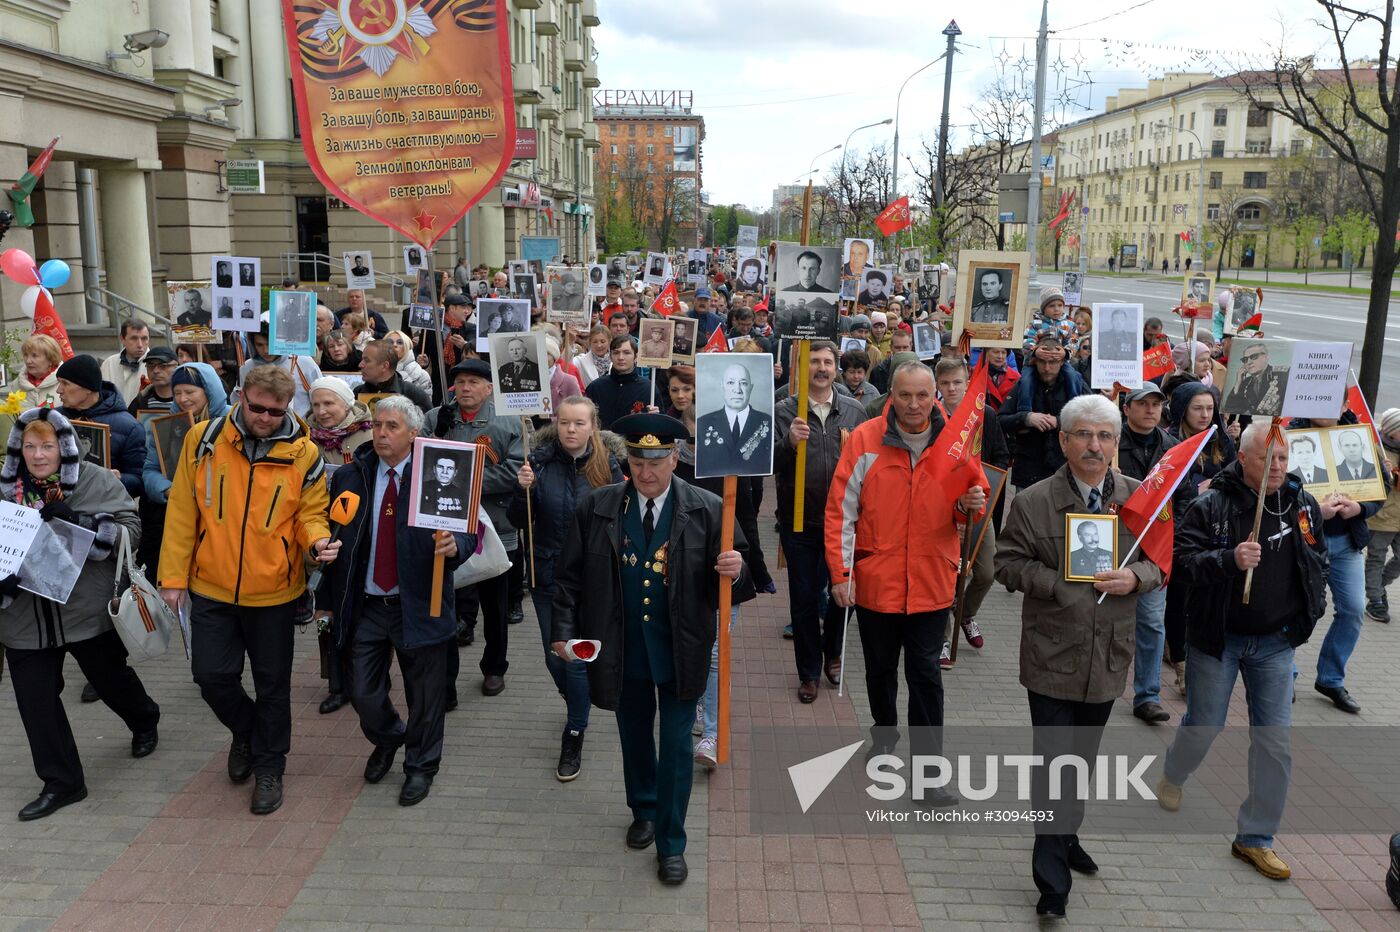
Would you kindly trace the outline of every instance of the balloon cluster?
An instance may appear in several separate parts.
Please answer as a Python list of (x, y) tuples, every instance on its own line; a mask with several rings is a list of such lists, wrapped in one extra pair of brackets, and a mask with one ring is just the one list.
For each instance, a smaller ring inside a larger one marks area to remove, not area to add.
[(52, 290), (61, 287), (68, 282), (72, 271), (63, 260), (51, 259), (40, 265), (26, 252), (16, 247), (0, 253), (0, 269), (7, 277), (26, 288), (21, 299), (21, 311), (32, 319), (41, 300), (52, 306)]

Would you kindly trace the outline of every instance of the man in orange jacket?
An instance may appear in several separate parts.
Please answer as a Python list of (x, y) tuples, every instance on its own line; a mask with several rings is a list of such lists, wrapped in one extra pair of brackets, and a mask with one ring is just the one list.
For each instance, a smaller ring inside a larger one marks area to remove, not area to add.
[[(842, 452), (828, 496), (825, 525), (826, 551), (833, 596), (841, 607), (856, 606), (872, 717), (874, 753), (890, 753), (898, 739), (898, 668), (901, 649), (905, 652), (905, 677), (909, 695), (908, 725), (919, 730), (910, 740), (916, 747), (938, 739), (933, 731), (943, 725), (943, 693), (938, 658), (955, 593), (960, 547), (956, 522), (981, 513), (989, 486), (977, 460), (951, 473), (944, 461), (929, 454), (946, 422), (937, 408), (933, 372), (920, 361), (898, 365), (891, 381), (890, 401), (884, 417), (866, 421), (853, 431)], [(955, 802), (945, 794), (935, 805)]]

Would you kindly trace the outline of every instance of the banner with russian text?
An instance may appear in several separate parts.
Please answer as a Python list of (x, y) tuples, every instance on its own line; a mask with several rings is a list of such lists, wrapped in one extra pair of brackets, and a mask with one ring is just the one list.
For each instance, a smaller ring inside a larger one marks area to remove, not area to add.
[(515, 119), (509, 55), (508, 20), (505, 0), (282, 0), (299, 128), (308, 161), (315, 174), (333, 195), (429, 249), (504, 175), (514, 150)]

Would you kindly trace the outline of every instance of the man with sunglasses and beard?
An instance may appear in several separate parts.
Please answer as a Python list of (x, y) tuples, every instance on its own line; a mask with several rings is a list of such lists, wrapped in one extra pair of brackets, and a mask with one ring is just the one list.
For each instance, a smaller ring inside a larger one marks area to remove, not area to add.
[[(282, 804), (282, 778), (291, 741), (290, 683), (294, 653), (294, 624), (299, 617), (308, 618), (306, 562), (332, 563), (341, 544), (331, 541), (327, 517), (329, 499), (321, 454), (304, 423), (290, 410), (296, 387), (291, 375), (273, 365), (259, 365), (245, 375), (241, 402), (225, 416), (196, 424), (185, 439), (169, 493), (158, 580), (161, 598), (175, 612), (190, 617), (193, 677), (214, 714), (233, 736), (226, 769), (234, 784), (257, 776), (249, 810), (256, 815), (269, 815)], [(249, 696), (241, 683), (246, 653), (257, 700)]]

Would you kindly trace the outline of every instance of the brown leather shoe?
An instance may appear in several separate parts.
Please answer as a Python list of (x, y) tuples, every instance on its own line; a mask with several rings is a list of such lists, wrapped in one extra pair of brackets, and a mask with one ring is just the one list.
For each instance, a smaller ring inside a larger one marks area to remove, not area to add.
[(1250, 864), (1260, 873), (1268, 879), (1283, 881), (1291, 878), (1291, 869), (1275, 853), (1272, 849), (1263, 847), (1245, 847), (1236, 842), (1231, 847), (1233, 856)]
[(486, 675), (481, 686), (482, 694), (489, 697), (498, 695), (504, 690), (505, 685), (503, 676), (497, 675)]
[(798, 694), (798, 698), (804, 704), (810, 704), (816, 700), (818, 692), (818, 681), (814, 680), (805, 680), (800, 683)]
[(824, 669), (826, 677), (831, 685), (839, 685), (842, 668), (842, 659), (838, 657), (826, 662)]

